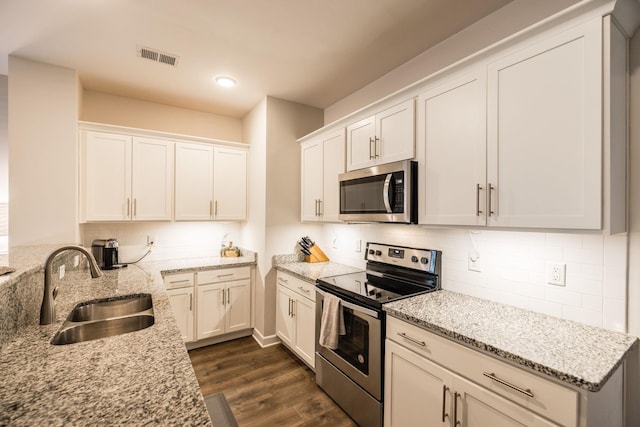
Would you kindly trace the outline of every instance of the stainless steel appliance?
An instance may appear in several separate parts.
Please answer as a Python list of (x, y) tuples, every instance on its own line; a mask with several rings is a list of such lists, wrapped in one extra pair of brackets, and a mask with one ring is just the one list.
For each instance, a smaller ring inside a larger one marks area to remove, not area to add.
[[(381, 309), (384, 303), (440, 289), (441, 263), (441, 252), (436, 250), (411, 248), (368, 242), (365, 256), (367, 271), (318, 279), (316, 289), (316, 383), (362, 427), (382, 426), (383, 415), (385, 312)], [(339, 336), (337, 349), (333, 350), (319, 344), (320, 329), (324, 298), (327, 293), (339, 296), (345, 325), (345, 335)]]
[(118, 249), (119, 245), (117, 239), (97, 239), (92, 242), (91, 250), (93, 255), (97, 262), (99, 267), (103, 270), (117, 269), (118, 268), (126, 267), (126, 264), (118, 264)]
[(408, 160), (357, 170), (339, 175), (340, 205), (339, 219), (348, 222), (382, 222), (405, 223), (417, 223), (417, 162)]

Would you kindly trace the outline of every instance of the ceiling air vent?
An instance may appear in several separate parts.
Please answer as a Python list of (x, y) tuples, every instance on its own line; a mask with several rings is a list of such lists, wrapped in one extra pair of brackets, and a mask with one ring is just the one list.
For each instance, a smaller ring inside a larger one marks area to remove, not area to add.
[(174, 55), (168, 53), (153, 49), (147, 47), (137, 46), (137, 54), (139, 57), (162, 63), (167, 64), (174, 67), (178, 65), (178, 56)]

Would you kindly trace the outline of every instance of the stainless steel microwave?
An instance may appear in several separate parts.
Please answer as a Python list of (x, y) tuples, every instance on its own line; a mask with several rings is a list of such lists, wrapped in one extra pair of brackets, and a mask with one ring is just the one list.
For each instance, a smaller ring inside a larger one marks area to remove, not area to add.
[(339, 175), (340, 207), (339, 219), (348, 222), (378, 222), (401, 223), (417, 223), (417, 162), (408, 160), (343, 173)]

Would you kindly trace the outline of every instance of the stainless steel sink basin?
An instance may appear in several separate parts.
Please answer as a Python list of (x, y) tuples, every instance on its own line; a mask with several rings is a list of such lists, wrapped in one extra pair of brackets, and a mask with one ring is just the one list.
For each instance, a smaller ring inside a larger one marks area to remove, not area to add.
[(128, 295), (123, 297), (106, 299), (81, 303), (74, 308), (68, 318), (70, 320), (74, 322), (79, 322), (108, 319), (108, 318), (126, 316), (137, 313), (140, 313), (153, 307), (150, 294), (138, 294), (136, 295)]
[(51, 342), (54, 345), (61, 345), (70, 344), (119, 335), (144, 329), (154, 324), (154, 315), (136, 315), (82, 323), (61, 328), (54, 336)]
[(136, 294), (90, 301), (78, 304), (70, 313), (64, 323), (51, 340), (51, 344), (56, 345), (70, 344), (114, 336), (145, 329), (153, 325), (155, 320), (153, 312), (153, 304), (150, 294)]

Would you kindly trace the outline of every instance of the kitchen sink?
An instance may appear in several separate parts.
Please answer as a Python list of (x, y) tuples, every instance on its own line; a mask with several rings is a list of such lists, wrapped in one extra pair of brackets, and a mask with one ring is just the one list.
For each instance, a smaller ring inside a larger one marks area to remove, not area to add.
[(135, 295), (129, 295), (122, 297), (105, 299), (78, 304), (72, 311), (68, 318), (73, 322), (81, 322), (97, 320), (102, 320), (114, 317), (121, 317), (143, 312), (152, 308), (152, 300), (150, 294), (137, 294)]
[(125, 296), (95, 300), (80, 303), (74, 307), (61, 327), (50, 341), (52, 345), (64, 345), (115, 336), (148, 328), (154, 324), (153, 304), (150, 294), (136, 294)]

